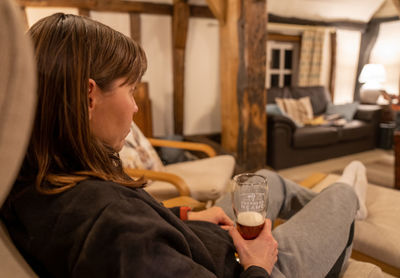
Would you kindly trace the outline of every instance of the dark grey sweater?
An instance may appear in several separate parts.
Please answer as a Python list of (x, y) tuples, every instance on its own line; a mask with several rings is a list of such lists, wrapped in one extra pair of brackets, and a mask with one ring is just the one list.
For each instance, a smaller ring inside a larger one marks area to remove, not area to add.
[(178, 209), (168, 209), (162, 206), (142, 189), (132, 189), (110, 182), (95, 180), (88, 180), (63, 193), (51, 196), (38, 194), (32, 186), (16, 194), (11, 194), (2, 210), (2, 215), (11, 236), (19, 249), (37, 273), (42, 277), (215, 277), (269, 277), (264, 269), (253, 266), (243, 272), (242, 267), (235, 260), (233, 243), (227, 232), (212, 223), (195, 221), (181, 221), (177, 216)]

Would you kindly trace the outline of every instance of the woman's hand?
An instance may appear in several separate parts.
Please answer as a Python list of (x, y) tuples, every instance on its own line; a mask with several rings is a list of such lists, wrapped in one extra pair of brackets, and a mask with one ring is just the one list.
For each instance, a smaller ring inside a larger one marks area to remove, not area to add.
[(278, 250), (278, 245), (277, 241), (273, 237), (271, 231), (271, 221), (268, 219), (266, 219), (263, 229), (257, 238), (250, 240), (245, 240), (239, 233), (236, 228), (232, 227), (228, 230), (231, 236), (239, 256), (240, 262), (245, 269), (253, 265), (258, 266), (263, 268), (270, 274), (271, 274), (273, 267), (277, 260)]
[(226, 230), (227, 230), (234, 225), (233, 221), (230, 219), (220, 207), (211, 207), (211, 208), (201, 211), (193, 212), (189, 212), (188, 215), (188, 220), (201, 221), (205, 221), (213, 223), (218, 225), (222, 228)]

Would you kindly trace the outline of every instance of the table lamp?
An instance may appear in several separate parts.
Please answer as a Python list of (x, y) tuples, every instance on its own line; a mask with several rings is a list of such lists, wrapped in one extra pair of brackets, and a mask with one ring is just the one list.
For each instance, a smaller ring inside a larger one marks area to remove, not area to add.
[(364, 83), (360, 89), (360, 99), (362, 103), (376, 104), (379, 97), (383, 88), (382, 84), (386, 79), (386, 74), (384, 66), (381, 64), (366, 64), (363, 68), (359, 77), (359, 82)]

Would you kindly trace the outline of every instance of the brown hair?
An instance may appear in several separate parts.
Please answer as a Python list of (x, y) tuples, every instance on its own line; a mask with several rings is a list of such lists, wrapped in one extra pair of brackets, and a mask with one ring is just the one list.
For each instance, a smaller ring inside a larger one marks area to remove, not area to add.
[(38, 74), (38, 105), (31, 139), (26, 157), (19, 178), (23, 180), (35, 180), (35, 185), (38, 191), (47, 194), (59, 193), (90, 177), (113, 181), (122, 184), (130, 186), (138, 186), (143, 184), (143, 180), (134, 181), (127, 177), (123, 171), (119, 159), (110, 148), (106, 146), (91, 134), (89, 127), (88, 104), (89, 77), (93, 79), (102, 90), (107, 91), (112, 82), (119, 78), (126, 78), (125, 84), (132, 84), (140, 80), (147, 67), (145, 54), (141, 47), (131, 39), (107, 26), (85, 17), (59, 13), (42, 19), (32, 26), (28, 32), (32, 38), (34, 43)]

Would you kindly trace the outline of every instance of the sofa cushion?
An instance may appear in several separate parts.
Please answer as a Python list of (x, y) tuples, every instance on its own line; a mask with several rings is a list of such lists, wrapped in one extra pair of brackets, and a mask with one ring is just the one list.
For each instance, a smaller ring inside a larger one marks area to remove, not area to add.
[(307, 87), (291, 87), (291, 95), (295, 98), (310, 97), (312, 108), (315, 116), (316, 115), (320, 115), (326, 112), (327, 105), (332, 102), (331, 101), (330, 96), (328, 91), (325, 87), (321, 86), (309, 86)]
[(296, 129), (293, 136), (293, 146), (296, 148), (304, 148), (320, 146), (337, 143), (339, 140), (339, 134), (337, 128), (333, 127), (317, 126), (319, 127), (311, 126), (307, 126), (305, 127)]
[(351, 120), (353, 121), (347, 123), (342, 127), (338, 129), (339, 133), (340, 133), (339, 138), (340, 141), (347, 141), (356, 140), (361, 138), (370, 136), (373, 133), (371, 129), (371, 126), (362, 121), (356, 120)]
[(301, 99), (283, 98), (276, 98), (275, 100), (280, 109), (289, 117), (300, 127), (304, 125), (304, 123), (311, 121), (313, 118), (313, 113), (312, 108), (309, 97), (299, 98)]
[(267, 91), (267, 104), (272, 104), (276, 103), (275, 99), (278, 98), (293, 98), (292, 94), (291, 93), (291, 89), (288, 87), (278, 88), (280, 87), (271, 87), (273, 88), (269, 88), (265, 91)]
[(354, 103), (349, 103), (336, 105), (329, 103), (326, 112), (326, 114), (330, 115), (334, 114), (338, 114), (345, 118), (347, 121), (351, 121), (353, 118), (357, 110), (359, 103), (357, 102), (352, 102)]

